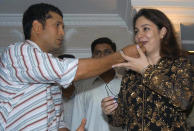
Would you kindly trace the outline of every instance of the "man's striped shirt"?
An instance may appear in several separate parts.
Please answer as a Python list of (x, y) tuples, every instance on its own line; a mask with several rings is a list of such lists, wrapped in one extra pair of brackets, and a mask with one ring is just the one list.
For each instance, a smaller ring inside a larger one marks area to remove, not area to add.
[(28, 39), (24, 42), (20, 43), (16, 43), (12, 45), (5, 49), (0, 58), (0, 131), (10, 131), (25, 130), (29, 131), (33, 130), (36, 131), (47, 130), (54, 131), (59, 129), (57, 128), (65, 127), (65, 123), (63, 123), (62, 110), (61, 106), (62, 102), (61, 95), (61, 89), (57, 85), (51, 83), (57, 83), (67, 88), (74, 78), (77, 68), (78, 63), (78, 59), (65, 59), (61, 60), (52, 56), (51, 54), (42, 52), (38, 45)]

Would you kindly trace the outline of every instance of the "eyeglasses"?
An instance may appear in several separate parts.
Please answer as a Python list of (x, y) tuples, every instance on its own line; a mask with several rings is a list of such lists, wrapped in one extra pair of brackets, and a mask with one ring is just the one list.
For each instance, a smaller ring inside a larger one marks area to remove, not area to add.
[(118, 99), (118, 94), (117, 93), (113, 93), (113, 92), (105, 82), (105, 89), (108, 96), (113, 96), (116, 102)]

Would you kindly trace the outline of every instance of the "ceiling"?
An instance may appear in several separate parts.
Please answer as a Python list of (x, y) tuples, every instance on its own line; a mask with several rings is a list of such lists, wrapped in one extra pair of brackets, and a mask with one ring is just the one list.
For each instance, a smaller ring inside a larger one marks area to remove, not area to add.
[(70, 18), (71, 20), (73, 16), (78, 17), (76, 16), (87, 17), (97, 16), (103, 17), (101, 16), (105, 15), (105, 17), (110, 16), (112, 15), (117, 16), (119, 15), (123, 20), (127, 19), (127, 12), (129, 15), (130, 5), (130, 1), (126, 0), (32, 0), (34, 1), (30, 0), (0, 0), (0, 15), (8, 16), (12, 15), (22, 15), (23, 13), (31, 4), (43, 2), (52, 4), (58, 7), (64, 13), (65, 17), (72, 17)]
[(24, 12), (29, 5), (36, 3), (42, 2), (49, 3), (55, 5), (61, 9), (63, 13), (98, 13), (117, 13), (117, 6), (118, 0), (1, 0), (0, 3), (0, 12), (3, 13), (18, 13), (20, 14)]
[[(8, 28), (14, 28), (14, 30), (11, 30), (12, 34), (20, 32), (19, 37), (22, 37), (21, 22), (22, 14), (30, 4), (43, 2), (52, 4), (60, 8), (64, 15), (64, 22), (67, 27), (71, 32), (69, 34), (74, 33), (77, 31), (86, 29), (90, 30), (90, 29), (99, 31), (101, 28), (101, 33), (104, 32), (102, 28), (106, 26), (106, 31), (113, 31), (117, 30), (117, 31), (126, 29), (130, 35), (131, 29), (131, 21), (132, 17), (136, 10), (144, 7), (149, 8), (157, 8), (163, 11), (172, 21), (175, 26), (177, 31), (181, 33), (181, 38), (184, 44), (186, 44), (188, 49), (193, 50), (194, 48), (194, 39), (193, 35), (194, 31), (194, 0), (186, 0), (182, 1), (178, 0), (0, 0), (0, 27), (2, 31), (0, 31), (0, 42), (6, 43), (2, 39), (6, 38), (5, 34), (7, 34), (2, 32), (10, 29)], [(87, 43), (85, 47), (89, 46)], [(66, 36), (68, 37), (68, 32)], [(75, 45), (76, 47), (79, 45)]]

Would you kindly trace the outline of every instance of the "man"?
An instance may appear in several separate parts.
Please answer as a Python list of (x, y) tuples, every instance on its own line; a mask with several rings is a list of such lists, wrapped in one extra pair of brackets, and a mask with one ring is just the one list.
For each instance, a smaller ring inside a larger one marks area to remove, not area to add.
[[(124, 62), (124, 60), (119, 52), (100, 59), (71, 59), (61, 60), (52, 56), (50, 52), (59, 48), (60, 48), (63, 41), (64, 33), (63, 13), (57, 8), (48, 4), (41, 3), (39, 4), (35, 4), (29, 7), (25, 12), (23, 16), (23, 29), (25, 37), (25, 42), (17, 43), (11, 45), (7, 48), (5, 50), (0, 58), (0, 131), (9, 130), (50, 130), (54, 131), (60, 129), (64, 129), (65, 125), (63, 122), (61, 106), (62, 102), (61, 93), (59, 86), (52, 86), (52, 83), (57, 83), (67, 88), (71, 82), (76, 80), (83, 79), (97, 75), (111, 68), (113, 64)], [(124, 53), (130, 56), (139, 57), (134, 45), (123, 48)], [(86, 121), (82, 121), (83, 125)]]
[[(81, 81), (83, 82), (77, 86), (80, 88), (76, 88), (76, 92), (74, 102), (74, 104), (72, 122), (72, 130), (75, 130), (78, 126), (79, 128), (80, 121), (84, 118), (88, 119), (87, 120), (85, 128), (88, 131), (120, 131), (123, 129), (121, 128), (113, 127), (106, 122), (106, 117), (103, 113), (101, 107), (101, 101), (104, 97), (111, 96), (117, 98), (117, 94), (119, 93), (121, 81), (122, 80), (117, 77), (116, 78), (116, 73), (114, 69), (111, 69), (101, 74), (97, 77), (85, 81)], [(91, 46), (92, 57), (94, 58), (98, 58), (106, 56), (116, 52), (116, 44), (110, 40), (111, 39), (105, 37), (101, 37), (93, 41), (92, 45)], [(87, 81), (91, 81), (89, 85)]]

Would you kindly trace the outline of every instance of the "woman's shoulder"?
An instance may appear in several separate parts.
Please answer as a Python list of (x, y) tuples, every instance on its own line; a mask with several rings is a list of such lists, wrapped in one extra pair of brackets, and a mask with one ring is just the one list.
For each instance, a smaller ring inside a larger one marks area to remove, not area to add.
[(190, 60), (188, 56), (181, 56), (179, 57), (172, 58), (170, 57), (163, 57), (162, 60), (163, 61), (177, 63), (178, 61), (178, 63), (182, 62), (180, 63), (186, 62), (190, 62)]
[(165, 66), (172, 66), (173, 68), (177, 67), (175, 68), (189, 69), (190, 70), (191, 69), (192, 71), (193, 66), (191, 60), (190, 61), (189, 57), (185, 56), (180, 56), (182, 57), (172, 58), (165, 58), (163, 62), (168, 65)]

